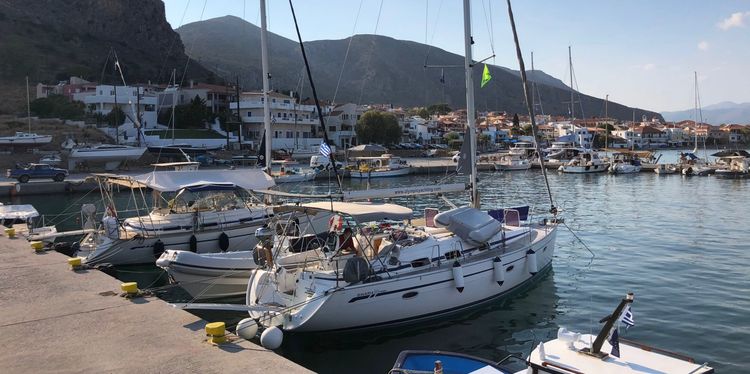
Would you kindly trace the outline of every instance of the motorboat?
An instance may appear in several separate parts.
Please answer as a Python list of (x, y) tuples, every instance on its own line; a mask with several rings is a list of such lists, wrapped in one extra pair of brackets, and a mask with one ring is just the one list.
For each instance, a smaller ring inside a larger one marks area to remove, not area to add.
[(619, 152), (613, 154), (611, 164), (608, 170), (610, 174), (624, 174), (639, 173), (641, 170), (641, 162), (638, 156), (634, 154), (627, 152)]
[(143, 201), (143, 207), (154, 206), (148, 214), (123, 219), (119, 217), (114, 203), (106, 193), (103, 200), (107, 208), (99, 231), (85, 236), (81, 241), (78, 256), (85, 257), (83, 262), (92, 265), (104, 263), (118, 265), (152, 263), (167, 249), (178, 249), (201, 253), (236, 251), (252, 248), (257, 242), (254, 236), (255, 230), (263, 225), (273, 214), (272, 209), (259, 201), (250, 191), (268, 189), (274, 185), (273, 180), (259, 169), (237, 170), (155, 171), (135, 177), (100, 177), (101, 190), (108, 191), (115, 184), (135, 189), (150, 188), (153, 192), (153, 201), (150, 205)]
[[(313, 169), (304, 171), (299, 167), (297, 162), (292, 160), (286, 160), (282, 161), (272, 161), (271, 175), (273, 178), (275, 183), (279, 184), (284, 183), (295, 183), (314, 180), (316, 178), (318, 171)], [(274, 166), (278, 164), (278, 168)]]
[(144, 147), (135, 147), (126, 145), (106, 144), (98, 144), (100, 145), (87, 146), (74, 148), (71, 150), (68, 158), (69, 168), (74, 168), (81, 163), (97, 163), (104, 162), (106, 170), (114, 170), (124, 161), (134, 161), (140, 159), (147, 149)]
[(10, 136), (6, 136), (0, 137), (0, 146), (25, 146), (44, 145), (49, 143), (53, 140), (51, 135), (39, 135), (35, 133), (27, 132), (16, 132), (15, 135)]
[(723, 157), (722, 160), (726, 166), (718, 169), (715, 172), (716, 177), (730, 179), (742, 179), (750, 176), (750, 171), (748, 158), (741, 156), (729, 156), (727, 157)]
[(603, 172), (608, 169), (609, 164), (605, 162), (599, 157), (598, 153), (590, 149), (581, 149), (578, 155), (569, 161), (560, 166), (558, 170), (564, 173), (592, 173)]
[(706, 363), (700, 364), (688, 356), (624, 339), (619, 337), (620, 324), (629, 327), (634, 323), (630, 309), (634, 296), (631, 292), (618, 304), (613, 313), (602, 320), (603, 326), (597, 336), (572, 332), (563, 327), (558, 328), (557, 338), (539, 343), (524, 361), (517, 358), (517, 365), (513, 367), (510, 363), (515, 356), (511, 355), (496, 363), (488, 360), (463, 354), (441, 351), (403, 351), (398, 357), (390, 373), (426, 373), (433, 372), (456, 373), (513, 373), (517, 374), (536, 373), (545, 374), (598, 373), (674, 373), (711, 374), (715, 370)]
[(654, 170), (655, 173), (661, 175), (665, 175), (677, 173), (680, 169), (678, 167), (672, 164), (657, 164)]
[(526, 153), (525, 152), (521, 154), (517, 153), (509, 153), (501, 156), (498, 161), (494, 162), (494, 166), (495, 170), (500, 171), (508, 171), (523, 170), (527, 170), (531, 168), (531, 163), (528, 158), (525, 157)]
[(411, 169), (404, 160), (391, 154), (384, 154), (378, 157), (359, 157), (355, 158), (355, 166), (351, 169), (349, 174), (351, 178), (363, 179), (389, 177), (396, 177), (410, 174)]
[[(196, 300), (201, 300), (244, 296), (246, 292), (251, 273), (259, 263), (263, 263), (266, 251), (273, 247), (274, 235), (284, 229), (278, 226), (271, 228), (266, 226), (256, 229), (255, 234), (257, 241), (256, 247), (232, 252), (214, 253), (194, 253), (189, 251), (168, 249), (157, 259), (156, 265), (164, 269), (168, 274), (171, 282), (179, 285)], [(288, 227), (295, 232), (288, 232), (287, 241), (295, 254), (321, 248), (328, 233), (328, 227), (330, 216), (322, 216), (312, 221), (304, 222), (295, 222)], [(292, 260), (293, 256), (286, 259)]]
[(715, 173), (716, 169), (710, 166), (707, 161), (698, 157), (695, 152), (683, 152), (680, 154), (679, 165), (680, 166), (682, 175), (689, 176), (706, 176)]
[[(42, 218), (41, 222), (38, 220), (41, 216), (34, 206), (29, 204), (12, 204), (6, 205), (0, 204), (0, 225), (7, 227), (12, 227), (17, 224), (21, 224), (25, 225), (25, 231), (20, 234), (28, 240), (38, 240), (47, 243), (52, 243), (57, 232), (56, 226), (45, 226)], [(53, 238), (47, 239), (50, 235)]]
[(536, 148), (535, 143), (522, 141), (517, 141), (513, 146), (509, 148), (509, 153), (513, 155), (519, 155), (526, 159), (530, 160), (535, 158), (536, 154)]
[(580, 148), (575, 146), (574, 142), (564, 141), (555, 141), (550, 143), (550, 147), (549, 147), (544, 150), (545, 156), (545, 160), (552, 161), (561, 161), (559, 162), (569, 161), (573, 156), (577, 155)]
[(61, 162), (62, 164), (62, 159), (59, 153), (52, 153), (43, 156), (40, 158), (39, 163), (44, 164), (52, 165), (53, 166), (58, 166)]
[(499, 362), (493, 362), (489, 360), (465, 354), (442, 351), (416, 350), (407, 350), (400, 353), (389, 374), (437, 373), (456, 373), (467, 374), (471, 373), (486, 374), (513, 374), (516, 372), (510, 367), (504, 365), (505, 361), (514, 356), (509, 356)]

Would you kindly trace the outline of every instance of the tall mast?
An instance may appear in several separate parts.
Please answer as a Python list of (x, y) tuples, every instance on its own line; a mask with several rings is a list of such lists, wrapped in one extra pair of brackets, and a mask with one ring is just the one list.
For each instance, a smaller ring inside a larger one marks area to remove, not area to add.
[(606, 121), (604, 125), (605, 133), (605, 153), (606, 155), (606, 150), (608, 147), (608, 135), (609, 131), (607, 121), (608, 123), (608, 94), (606, 94), (605, 99), (605, 121)]
[(474, 87), (472, 69), (472, 44), (473, 42), (471, 34), (471, 12), (469, 0), (463, 0), (464, 16), (464, 30), (465, 52), (465, 61), (464, 61), (466, 85), (467, 115), (467, 122), (471, 153), (469, 157), (471, 165), (471, 175), (470, 179), (471, 187), (471, 206), (478, 209), (480, 206), (477, 184), (476, 145), (475, 118), (474, 95)]
[(569, 53), (570, 87), (570, 109), (571, 119), (575, 119), (574, 99), (573, 78), (573, 72), (572, 57), (571, 48), (569, 45), (568, 49)]
[(26, 77), (26, 81), (27, 101), (27, 112), (28, 132), (31, 133), (31, 129), (30, 110), (30, 103), (29, 84), (29, 80), (27, 75)]
[(269, 78), (270, 78), (268, 57), (267, 37), (266, 5), (265, 0), (260, 0), (261, 26), (261, 41), (262, 63), (263, 85), (264, 117), (265, 143), (265, 156), (267, 169), (270, 173), (272, 148), (270, 103), (269, 100), (268, 93), (270, 89), (270, 85)]
[(695, 136), (695, 145), (693, 153), (697, 155), (698, 147), (698, 129), (699, 125), (698, 114), (698, 99), (697, 76), (697, 71), (694, 71), (694, 108), (695, 124), (694, 128)]
[(172, 144), (174, 144), (175, 138), (175, 130), (176, 124), (175, 111), (177, 90), (176, 79), (176, 69), (173, 69), (172, 79), (173, 83), (172, 104), (172, 117), (171, 115), (172, 123)]

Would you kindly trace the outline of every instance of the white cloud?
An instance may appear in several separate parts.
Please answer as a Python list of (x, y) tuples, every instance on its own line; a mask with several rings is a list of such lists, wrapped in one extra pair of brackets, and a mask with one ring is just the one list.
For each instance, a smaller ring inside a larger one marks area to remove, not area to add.
[(734, 27), (745, 27), (745, 19), (750, 18), (750, 11), (746, 11), (744, 12), (738, 12), (731, 14), (728, 18), (724, 19), (717, 24), (717, 28), (718, 27), (723, 30), (727, 30)]
[(700, 41), (697, 46), (699, 50), (705, 51), (709, 49), (709, 43), (706, 41)]

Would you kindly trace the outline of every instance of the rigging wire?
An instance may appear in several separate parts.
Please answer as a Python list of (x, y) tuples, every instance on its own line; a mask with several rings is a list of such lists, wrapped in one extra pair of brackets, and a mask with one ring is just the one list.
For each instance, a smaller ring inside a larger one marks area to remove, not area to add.
[(526, 74), (525, 67), (516, 28), (511, 5), (510, 0), (507, 0), (508, 13), (512, 30), (518, 62), (519, 62), (519, 69), (523, 86), (523, 91), (526, 98), (526, 103), (530, 118), (531, 124), (532, 134), (535, 140), (535, 145), (538, 156), (540, 155), (539, 159), (550, 203), (550, 212), (555, 216), (557, 212), (557, 208), (555, 206), (543, 158), (538, 139), (538, 131), (535, 119), (533, 105), (530, 96), (529, 86)]
[(383, 0), (381, 0), (380, 3), (374, 31), (372, 41), (372, 46), (369, 51), (365, 65), (364, 78), (363, 77), (357, 104), (361, 106), (364, 89), (369, 77), (368, 73), (371, 61), (371, 60), (375, 50), (375, 36), (377, 36), (380, 18), (381, 18), (383, 4)]
[[(189, 63), (191, 59), (192, 58), (188, 57), (186, 61), (182, 76), (180, 81), (180, 85), (181, 87), (183, 83), (187, 74)], [(204, 0), (204, 3), (200, 14), (199, 21), (202, 21), (208, 0)], [(196, 43), (192, 43), (186, 53), (187, 56), (191, 56), (190, 55), (192, 50)]]
[[(324, 119), (314, 82), (311, 72), (305, 49), (302, 39), (297, 20), (293, 5), (292, 0), (289, 0), (289, 3), (295, 26), (295, 28), (298, 38), (300, 48), (304, 62), (311, 89), (317, 110), (321, 128), (324, 138), (325, 144), (331, 144), (327, 132)], [(340, 192), (342, 189), (342, 180), (337, 170), (335, 156), (335, 152), (330, 152), (329, 157), (338, 185)]]
[[(179, 37), (179, 33), (175, 32), (169, 47), (165, 55), (161, 66), (157, 75), (157, 83), (160, 80), (162, 73), (166, 67), (167, 60), (176, 42)], [(186, 2), (185, 8), (181, 17), (179, 26), (177, 28), (181, 27), (184, 23), (184, 21), (190, 2), (190, 0)]]
[(355, 36), (356, 30), (357, 25), (361, 10), (364, 0), (360, 0), (360, 2), (357, 13), (355, 18), (354, 25), (352, 31), (352, 35), (349, 40), (340, 72), (338, 78), (332, 101), (335, 105), (338, 92), (342, 78), (348, 58), (351, 46)]

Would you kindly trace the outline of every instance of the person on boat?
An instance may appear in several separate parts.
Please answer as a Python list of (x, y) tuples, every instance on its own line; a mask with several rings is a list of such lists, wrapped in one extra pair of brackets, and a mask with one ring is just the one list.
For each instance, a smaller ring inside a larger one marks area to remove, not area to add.
[(345, 252), (358, 252), (354, 245), (354, 241), (352, 229), (350, 227), (346, 227), (343, 232), (339, 237), (339, 247), (340, 251)]

